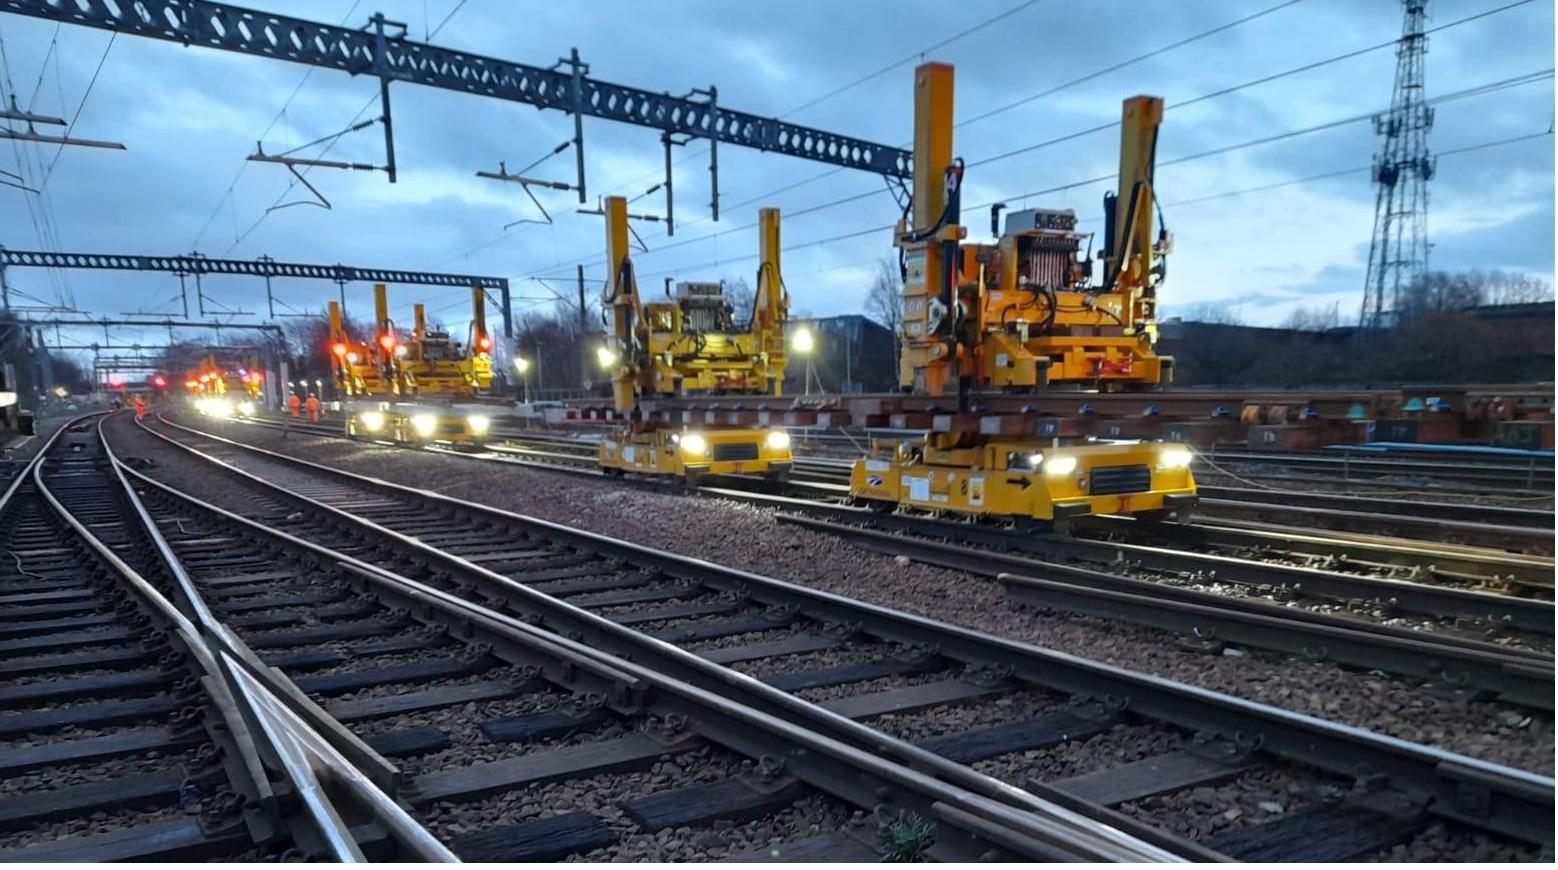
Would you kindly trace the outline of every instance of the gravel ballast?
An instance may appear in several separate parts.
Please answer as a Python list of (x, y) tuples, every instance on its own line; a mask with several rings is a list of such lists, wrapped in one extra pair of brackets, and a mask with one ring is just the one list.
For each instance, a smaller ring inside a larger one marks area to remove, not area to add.
[[(1010, 638), (1489, 761), (1551, 776), (1554, 768), (1553, 723), (1507, 705), (1442, 699), (1393, 680), (1256, 651), (1235, 657), (1191, 653), (1175, 645), (1171, 634), (1092, 618), (1022, 612), (1010, 605), (994, 581), (918, 564), (900, 564), (831, 536), (778, 524), (769, 510), (740, 504), (623, 487), (611, 482), (519, 467), (477, 463), (464, 458), (295, 435), (284, 441), (279, 432), (234, 424), (199, 421), (222, 435), (318, 462), (759, 573)], [(120, 452), (156, 459), (155, 476), (213, 498), (217, 480), (208, 472), (191, 472), (179, 452), (121, 428)]]

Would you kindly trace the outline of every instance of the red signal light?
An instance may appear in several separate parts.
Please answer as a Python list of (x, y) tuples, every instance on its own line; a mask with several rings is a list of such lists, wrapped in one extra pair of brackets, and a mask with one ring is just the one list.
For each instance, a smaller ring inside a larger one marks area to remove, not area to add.
[(152, 378), (152, 385), (157, 389), (165, 389), (167, 386), (167, 382), (166, 378), (160, 375), (157, 375)]
[(479, 350), (485, 352), (490, 351), (492, 346), (492, 341), (487, 335), (482, 335), (478, 337), (477, 344)]
[(380, 345), (388, 352), (392, 352), (396, 345), (396, 338), (390, 334), (382, 334), (379, 338)]
[(348, 347), (346, 343), (342, 342), (337, 342), (332, 345), (333, 353), (338, 357), (345, 357), (348, 351)]

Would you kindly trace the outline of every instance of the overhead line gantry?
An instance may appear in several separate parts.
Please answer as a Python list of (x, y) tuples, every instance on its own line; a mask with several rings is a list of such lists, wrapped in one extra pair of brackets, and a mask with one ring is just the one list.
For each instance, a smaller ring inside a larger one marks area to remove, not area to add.
[[(717, 88), (696, 89), (681, 97), (594, 79), (576, 50), (547, 68), (455, 50), (405, 38), (405, 27), (376, 13), (364, 28), (355, 29), (204, 0), (138, 0), (134, 3), (99, 0), (0, 0), (0, 10), (42, 19), (308, 65), (380, 78), (386, 120), (389, 112), (388, 85), (400, 81), (567, 112), (573, 116), (578, 202), (587, 204), (582, 119), (589, 116), (660, 130), (666, 148), (700, 138), (709, 141), (713, 218), (718, 221), (718, 145), (725, 143), (875, 173), (904, 182), (912, 177), (911, 151), (720, 106)], [(392, 125), (386, 123), (386, 149), (393, 162)], [(665, 185), (669, 212), (671, 186)]]
[(378, 284), (408, 284), (495, 290), (499, 294), (506, 336), (513, 338), (511, 292), (507, 278), (446, 273), (276, 261), (268, 256), (250, 260), (211, 258), (196, 254), (167, 256), (29, 251), (11, 250), (0, 245), (0, 274), (8, 267), (28, 267), (163, 272), (183, 276), (234, 275), (264, 278), (267, 283), (267, 298), (271, 299), (269, 282), (273, 277), (329, 280), (341, 286), (356, 281)]

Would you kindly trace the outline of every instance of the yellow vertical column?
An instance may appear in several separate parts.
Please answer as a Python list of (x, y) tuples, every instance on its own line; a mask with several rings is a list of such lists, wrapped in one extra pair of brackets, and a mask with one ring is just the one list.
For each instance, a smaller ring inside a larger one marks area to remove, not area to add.
[(417, 363), (425, 361), (424, 344), (426, 333), (426, 324), (425, 305), (421, 303), (414, 303), (414, 328), (412, 354)]
[(633, 337), (637, 290), (633, 279), (629, 255), (626, 198), (618, 196), (606, 197), (604, 204), (608, 274), (603, 300), (612, 322), (612, 332), (607, 341), (607, 347), (614, 356), (608, 373), (612, 382), (614, 402), (617, 412), (627, 414), (636, 405), (634, 381)]
[(759, 266), (756, 311), (751, 330), (757, 336), (759, 347), (767, 351), (766, 375), (770, 391), (773, 395), (782, 395), (782, 384), (787, 363), (787, 352), (784, 329), (787, 318), (787, 302), (784, 297), (781, 262), (781, 222), (779, 209), (770, 207), (759, 210)]
[(911, 226), (900, 225), (898, 245), (903, 248), (906, 273), (903, 292), (903, 348), (899, 382), (906, 388), (934, 396), (944, 395), (952, 354), (950, 346), (936, 335), (939, 320), (952, 317), (956, 295), (948, 280), (948, 265), (942, 239), (956, 237), (958, 227), (950, 226), (922, 239), (914, 234), (929, 231), (945, 211), (948, 199), (944, 173), (953, 162), (953, 118), (954, 74), (952, 65), (928, 62), (915, 69), (914, 132)]
[(472, 289), (472, 311), (473, 347), (468, 350), (472, 358), (481, 353), (490, 353), (492, 349), (492, 341), (487, 329), (486, 312), (486, 297), (484, 288), (475, 285)]
[(1136, 303), (1143, 292), (1150, 289), (1150, 272), (1153, 265), (1156, 230), (1153, 187), (1156, 141), (1163, 114), (1163, 100), (1155, 97), (1137, 96), (1125, 101), (1123, 109), (1118, 197), (1115, 208), (1114, 262), (1109, 264), (1112, 272), (1117, 274), (1114, 290), (1127, 296), (1125, 308), (1125, 326), (1130, 327), (1138, 313)]

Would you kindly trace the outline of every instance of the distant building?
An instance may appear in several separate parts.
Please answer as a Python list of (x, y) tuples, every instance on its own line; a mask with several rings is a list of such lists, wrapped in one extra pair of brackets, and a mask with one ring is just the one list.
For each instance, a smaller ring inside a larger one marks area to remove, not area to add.
[[(821, 318), (793, 319), (785, 325), (789, 355), (783, 387), (786, 396), (802, 395), (807, 392), (808, 362), (810, 371), (810, 393), (862, 393), (889, 392), (897, 390), (897, 361), (896, 338), (890, 329), (862, 315), (841, 315)], [(803, 328), (810, 333), (814, 345), (810, 353), (800, 353), (795, 348), (794, 336)]]

